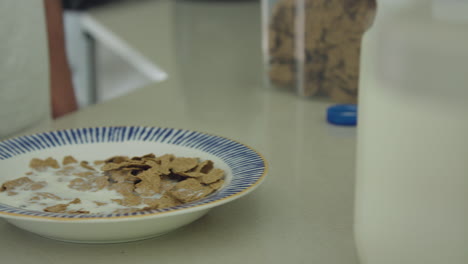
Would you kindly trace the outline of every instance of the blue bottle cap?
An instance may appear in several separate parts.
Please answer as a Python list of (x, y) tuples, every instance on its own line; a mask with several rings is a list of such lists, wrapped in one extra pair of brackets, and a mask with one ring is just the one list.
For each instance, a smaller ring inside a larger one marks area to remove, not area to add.
[(357, 105), (351, 104), (338, 104), (340, 105), (336, 105), (330, 106), (327, 110), (327, 121), (332, 124), (344, 126), (355, 126), (357, 123)]

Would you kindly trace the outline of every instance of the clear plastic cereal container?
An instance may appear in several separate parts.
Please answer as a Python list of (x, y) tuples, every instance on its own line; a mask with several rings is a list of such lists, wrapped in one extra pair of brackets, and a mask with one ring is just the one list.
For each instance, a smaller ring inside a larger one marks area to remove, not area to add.
[(344, 103), (356, 103), (359, 69), (359, 57), (362, 35), (372, 22), (375, 10), (375, 0), (262, 0), (263, 49), (266, 78), (271, 86), (291, 90), (302, 96), (313, 96), (329, 98), (333, 101)]

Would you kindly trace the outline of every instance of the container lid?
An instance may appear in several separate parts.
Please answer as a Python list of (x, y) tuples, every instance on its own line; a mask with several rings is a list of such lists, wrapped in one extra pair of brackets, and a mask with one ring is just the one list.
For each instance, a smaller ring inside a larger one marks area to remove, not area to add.
[(339, 105), (334, 105), (329, 107), (327, 110), (327, 121), (332, 124), (336, 125), (347, 126), (355, 126), (357, 123), (357, 105), (351, 104), (337, 104)]

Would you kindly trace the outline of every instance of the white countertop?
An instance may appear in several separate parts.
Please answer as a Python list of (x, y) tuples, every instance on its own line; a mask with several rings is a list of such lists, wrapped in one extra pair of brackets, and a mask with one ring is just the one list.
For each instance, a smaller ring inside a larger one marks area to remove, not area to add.
[(18, 229), (0, 219), (0, 250), (2, 263), (69, 264), (90, 262), (103, 264), (134, 263), (282, 263), (357, 264), (352, 233), (354, 178), (355, 128), (330, 126), (325, 122), (325, 111), (329, 103), (312, 99), (304, 99), (287, 92), (268, 89), (262, 85), (260, 38), (260, 12), (258, 3), (250, 1), (188, 1), (141, 1), (125, 2), (93, 11), (91, 16), (118, 35), (168, 73), (168, 80), (141, 89), (121, 98), (87, 108), (51, 123), (41, 125), (33, 131), (74, 127), (124, 124), (176, 127), (203, 131), (228, 137), (252, 146), (267, 157), (270, 169), (266, 182), (250, 195), (214, 209), (205, 217), (181, 229), (157, 238), (132, 243), (100, 245), (72, 244), (45, 239)]

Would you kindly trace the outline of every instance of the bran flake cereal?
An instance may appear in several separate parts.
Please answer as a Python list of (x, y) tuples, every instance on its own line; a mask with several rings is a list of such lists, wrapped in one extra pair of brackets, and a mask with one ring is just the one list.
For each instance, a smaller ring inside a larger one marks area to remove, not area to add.
[(39, 210), (47, 212), (74, 214), (94, 214), (127, 213), (171, 207), (198, 200), (218, 190), (223, 186), (225, 171), (214, 167), (213, 161), (189, 157), (177, 157), (172, 154), (157, 156), (154, 153), (130, 158), (126, 156), (115, 156), (102, 160), (91, 161), (79, 160), (70, 155), (63, 157), (61, 163), (50, 157), (43, 159), (35, 158), (30, 161), (29, 166), (32, 170), (22, 177), (3, 182), (0, 186), (0, 198), (6, 204), (32, 210)]

